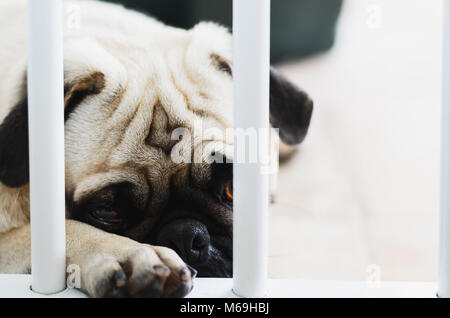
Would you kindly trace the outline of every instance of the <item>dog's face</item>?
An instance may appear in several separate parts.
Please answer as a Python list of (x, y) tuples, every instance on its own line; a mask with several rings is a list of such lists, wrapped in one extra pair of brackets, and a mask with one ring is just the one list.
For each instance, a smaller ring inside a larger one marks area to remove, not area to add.
[[(68, 217), (88, 223), (96, 227), (143, 242), (172, 248), (189, 264), (198, 270), (200, 276), (230, 277), (232, 273), (232, 216), (233, 196), (232, 179), (233, 141), (224, 131), (233, 125), (232, 44), (230, 33), (214, 24), (202, 24), (189, 31), (167, 29), (163, 36), (145, 43), (129, 39), (105, 38), (93, 40), (75, 38), (67, 41), (65, 50), (65, 131), (66, 153), (66, 192)], [(280, 130), (280, 137), (285, 143), (296, 144), (305, 138), (312, 111), (312, 101), (302, 92), (272, 69), (271, 78), (271, 124)], [(28, 159), (26, 129), (26, 97), (13, 108), (0, 127), (0, 181), (11, 187), (21, 186), (28, 181)], [(11, 145), (12, 140), (1, 135), (21, 139), (22, 145)], [(184, 160), (175, 160), (181, 154)]]

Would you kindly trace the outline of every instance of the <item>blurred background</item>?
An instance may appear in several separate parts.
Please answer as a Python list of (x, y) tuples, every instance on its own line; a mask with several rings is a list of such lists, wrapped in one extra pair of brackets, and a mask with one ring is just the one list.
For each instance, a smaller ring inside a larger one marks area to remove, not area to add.
[[(272, 0), (272, 29), (271, 38), (272, 46), (271, 55), (273, 63), (300, 57), (329, 49), (333, 45), (335, 25), (343, 0)], [(232, 28), (232, 0), (110, 0), (110, 2), (121, 3), (128, 7), (150, 14), (166, 24), (187, 29), (191, 28), (200, 21), (213, 21)]]
[[(353, 280), (376, 279), (395, 281), (434, 281), (437, 275), (441, 80), (442, 36), (442, 0), (272, 0), (272, 61), (289, 78), (308, 92), (315, 100), (315, 110), (309, 136), (294, 157), (281, 167), (278, 192), (270, 216), (270, 256), (269, 273), (271, 278)], [(202, 20), (212, 20), (229, 26), (231, 22), (231, 0), (117, 0), (125, 5), (148, 13), (169, 24), (188, 28)]]

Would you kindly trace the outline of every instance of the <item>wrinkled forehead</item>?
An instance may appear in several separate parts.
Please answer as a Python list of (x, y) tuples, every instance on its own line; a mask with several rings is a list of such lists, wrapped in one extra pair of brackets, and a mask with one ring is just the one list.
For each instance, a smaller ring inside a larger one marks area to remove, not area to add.
[(161, 188), (162, 192), (167, 186), (169, 177), (191, 162), (199, 163), (210, 162), (215, 153), (220, 153), (232, 158), (232, 139), (226, 130), (232, 125), (232, 84), (231, 76), (217, 68), (217, 55), (226, 60), (230, 59), (230, 47), (226, 44), (227, 33), (223, 30), (223, 39), (216, 42), (217, 30), (210, 30), (216, 26), (204, 25), (183, 33), (176, 33), (177, 41), (162, 41), (159, 47), (153, 41), (146, 45), (136, 45), (136, 50), (121, 50), (113, 44), (98, 43), (93, 41), (89, 44), (92, 53), (88, 56), (78, 55), (72, 50), (72, 58), (66, 68), (67, 78), (66, 82), (73, 83), (87, 76), (93, 72), (104, 74), (104, 87), (100, 93), (86, 98), (66, 124), (66, 146), (68, 153), (68, 188), (74, 192), (75, 199), (109, 184), (131, 181), (145, 191), (148, 182)]

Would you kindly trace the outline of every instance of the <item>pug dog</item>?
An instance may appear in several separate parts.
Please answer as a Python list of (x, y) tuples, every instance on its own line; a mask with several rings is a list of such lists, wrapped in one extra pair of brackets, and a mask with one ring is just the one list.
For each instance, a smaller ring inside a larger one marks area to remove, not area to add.
[[(194, 131), (212, 129), (222, 132), (233, 126), (233, 91), (232, 36), (225, 28), (213, 23), (201, 23), (188, 31), (165, 25), (146, 15), (116, 5), (93, 1), (64, 1), (65, 11), (64, 48), (64, 97), (67, 264), (76, 264), (80, 267), (81, 290), (94, 297), (183, 297), (191, 290), (195, 275), (206, 277), (230, 277), (232, 273), (232, 184), (233, 140), (217, 134), (197, 136)], [(0, 234), (0, 273), (30, 273), (29, 155), (28, 150), (26, 4), (24, 0), (1, 0), (0, 5)], [(281, 141), (289, 145), (297, 145), (306, 137), (314, 104), (306, 94), (272, 68), (270, 78), (270, 120), (272, 127), (278, 128)], [(174, 149), (189, 154), (199, 152), (198, 160), (173, 160)], [(173, 135), (177, 128), (192, 133), (192, 139)]]

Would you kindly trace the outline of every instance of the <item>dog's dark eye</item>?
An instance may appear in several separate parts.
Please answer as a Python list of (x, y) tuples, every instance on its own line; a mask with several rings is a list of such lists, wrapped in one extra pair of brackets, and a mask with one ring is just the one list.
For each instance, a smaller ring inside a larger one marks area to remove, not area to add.
[(226, 201), (231, 202), (233, 201), (233, 182), (231, 181), (229, 181), (226, 185), (223, 192), (223, 197), (224, 197)]
[(121, 218), (117, 212), (109, 210), (103, 209), (99, 209), (97, 210), (91, 211), (90, 214), (93, 218), (102, 223), (107, 224), (116, 225), (122, 223), (123, 219)]

